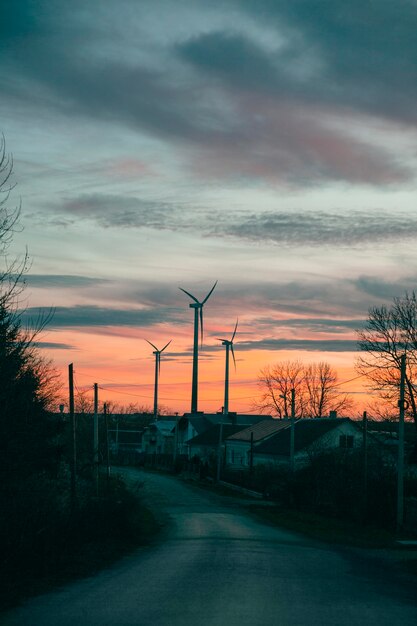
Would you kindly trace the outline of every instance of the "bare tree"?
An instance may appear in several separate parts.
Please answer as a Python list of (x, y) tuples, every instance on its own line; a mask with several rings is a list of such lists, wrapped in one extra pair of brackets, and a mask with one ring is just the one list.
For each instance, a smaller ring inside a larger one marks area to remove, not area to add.
[(10, 208), (9, 203), (11, 193), (15, 185), (12, 181), (13, 167), (13, 158), (11, 154), (7, 153), (5, 140), (3, 134), (0, 137), (0, 256), (1, 260), (0, 271), (0, 305), (9, 308), (16, 305), (18, 298), (24, 287), (23, 275), (28, 271), (28, 256), (27, 251), (22, 259), (18, 259), (9, 260), (7, 256), (7, 249), (12, 240), (14, 234), (19, 227), (18, 222), (20, 215), (20, 203), (16, 206)]
[(13, 208), (9, 208), (9, 202), (10, 194), (15, 185), (12, 183), (13, 161), (12, 155), (6, 152), (6, 144), (3, 134), (0, 137), (0, 250), (3, 253), (11, 241), (17, 225), (20, 214), (20, 205)]
[(397, 405), (399, 389), (401, 356), (405, 354), (407, 363), (405, 383), (406, 387), (406, 397), (409, 406), (408, 415), (413, 418), (417, 428), (417, 410), (415, 392), (415, 385), (417, 381), (417, 301), (415, 291), (410, 294), (406, 292), (404, 296), (399, 298), (394, 298), (391, 306), (372, 307), (369, 311), (365, 329), (357, 331), (359, 349), (363, 352), (358, 359), (356, 365), (358, 372), (365, 375), (369, 382), (369, 387), (378, 393), (382, 398), (393, 406)]
[(323, 361), (318, 363), (313, 363), (306, 366), (304, 372), (304, 382), (307, 412), (312, 417), (321, 417), (330, 413), (330, 411), (339, 411), (350, 412), (352, 408), (353, 403), (349, 396), (340, 392), (338, 388), (336, 371), (331, 367), (329, 363)]
[(304, 367), (301, 361), (295, 360), (287, 360), (271, 366), (267, 366), (261, 370), (259, 378), (259, 383), (262, 393), (260, 400), (256, 404), (256, 409), (276, 415), (281, 419), (287, 417), (291, 414), (291, 390), (294, 389), (297, 397), (296, 410), (297, 417), (302, 417), (304, 413), (304, 392), (303, 387)]
[(259, 378), (259, 383), (262, 393), (260, 400), (254, 404), (258, 410), (276, 415), (280, 418), (287, 417), (291, 414), (291, 390), (294, 389), (296, 398), (295, 409), (296, 417), (321, 417), (333, 410), (340, 411), (350, 411), (353, 403), (348, 396), (339, 391), (337, 381), (337, 374), (328, 363), (324, 362), (305, 365), (299, 360), (288, 360), (262, 369)]

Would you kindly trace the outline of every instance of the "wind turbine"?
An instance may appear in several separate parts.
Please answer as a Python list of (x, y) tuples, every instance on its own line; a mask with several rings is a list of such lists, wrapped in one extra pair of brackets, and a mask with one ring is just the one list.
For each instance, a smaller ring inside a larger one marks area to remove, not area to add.
[(198, 410), (198, 355), (199, 333), (199, 324), (200, 322), (201, 342), (201, 346), (203, 339), (203, 307), (216, 287), (218, 281), (216, 281), (211, 289), (204, 299), (200, 302), (196, 297), (181, 287), (178, 288), (191, 298), (194, 302), (190, 303), (189, 307), (194, 309), (194, 336), (193, 359), (192, 384), (191, 414), (195, 414)]
[(226, 348), (225, 371), (225, 381), (224, 402), (224, 406), (223, 410), (225, 415), (227, 416), (229, 411), (229, 350), (231, 351), (235, 367), (236, 369), (236, 363), (233, 346), (234, 337), (235, 337), (238, 325), (238, 319), (237, 319), (233, 334), (230, 340), (225, 339), (217, 338)]
[(158, 411), (158, 382), (160, 371), (161, 353), (168, 347), (172, 340), (171, 340), (159, 351), (154, 344), (147, 340), (146, 341), (156, 350), (152, 353), (155, 355), (155, 374), (154, 397), (154, 418), (157, 419)]

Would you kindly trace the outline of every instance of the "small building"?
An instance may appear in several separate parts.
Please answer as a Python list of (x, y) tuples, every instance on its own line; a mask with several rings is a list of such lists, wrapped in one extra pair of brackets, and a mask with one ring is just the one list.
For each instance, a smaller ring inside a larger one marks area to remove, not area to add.
[(265, 419), (264, 415), (262, 420), (232, 434), (226, 439), (225, 465), (230, 468), (246, 468), (250, 466), (251, 450), (259, 443), (267, 440), (279, 431), (288, 427), (290, 420), (286, 419)]
[[(294, 461), (296, 466), (303, 466), (308, 464), (313, 456), (329, 450), (352, 450), (363, 446), (363, 434), (360, 424), (348, 418), (311, 418), (296, 420), (294, 424)], [(271, 436), (254, 446), (253, 455), (253, 465), (288, 465), (290, 458), (291, 434), (291, 427), (290, 422), (287, 427), (279, 430)]]
[(120, 452), (136, 452), (138, 453), (142, 451), (142, 442), (143, 430), (138, 430), (117, 428), (115, 429), (109, 429), (108, 433), (109, 437), (109, 449), (112, 454), (117, 454)]
[(210, 463), (219, 455), (219, 448), (224, 449), (224, 442), (229, 436), (242, 429), (242, 425), (222, 424), (217, 424), (212, 426), (203, 432), (197, 435), (188, 441), (189, 457), (198, 456), (203, 463), (207, 462)]
[(208, 414), (201, 412), (195, 414), (185, 413), (178, 421), (176, 437), (178, 454), (190, 457), (189, 441), (198, 435), (203, 433), (215, 425), (222, 423), (225, 425), (237, 425), (242, 429), (255, 423), (266, 420), (272, 421), (272, 417), (263, 415), (259, 415), (239, 414), (230, 412), (226, 415), (221, 412), (212, 414)]
[(145, 430), (142, 437), (142, 449), (145, 454), (173, 454), (175, 443), (175, 434), (176, 420), (172, 419), (166, 419), (165, 417), (157, 420), (149, 425)]

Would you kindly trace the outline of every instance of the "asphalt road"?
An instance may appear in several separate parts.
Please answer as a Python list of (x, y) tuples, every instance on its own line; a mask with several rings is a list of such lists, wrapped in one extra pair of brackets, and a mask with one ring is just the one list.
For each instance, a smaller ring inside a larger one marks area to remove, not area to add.
[(184, 484), (174, 478), (131, 470), (125, 470), (129, 481), (145, 481), (143, 489), (149, 502), (167, 523), (160, 543), (137, 552), (96, 576), (79, 581), (57, 591), (28, 601), (25, 605), (6, 614), (0, 623), (9, 626), (250, 626), (373, 626), (417, 626), (417, 596), (415, 580), (393, 571), (383, 562), (356, 550), (341, 549), (316, 543), (298, 535), (271, 527), (251, 518), (235, 498), (224, 498)]

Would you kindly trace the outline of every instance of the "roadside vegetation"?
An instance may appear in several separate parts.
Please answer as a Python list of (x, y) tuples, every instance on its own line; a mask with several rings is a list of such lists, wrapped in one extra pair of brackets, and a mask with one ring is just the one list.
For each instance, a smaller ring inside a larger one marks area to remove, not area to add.
[(23, 328), (19, 309), (28, 265), (27, 253), (21, 260), (8, 261), (8, 247), (19, 224), (20, 206), (10, 208), (10, 194), (13, 188), (12, 175), (12, 158), (7, 154), (4, 139), (0, 144), (0, 467), (0, 580), (0, 604), (2, 608), (13, 605), (26, 595), (47, 589), (51, 585), (91, 572), (146, 541), (157, 526), (152, 517), (135, 494), (130, 493), (118, 477), (97, 486), (93, 481), (92, 451), (87, 442), (90, 425), (80, 419), (78, 435), (77, 501), (71, 501), (69, 464), (70, 450), (70, 425), (64, 418), (50, 412), (50, 407), (58, 405), (61, 389), (59, 378), (51, 363), (42, 358), (36, 343), (49, 319), (37, 319), (32, 328)]

